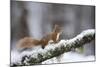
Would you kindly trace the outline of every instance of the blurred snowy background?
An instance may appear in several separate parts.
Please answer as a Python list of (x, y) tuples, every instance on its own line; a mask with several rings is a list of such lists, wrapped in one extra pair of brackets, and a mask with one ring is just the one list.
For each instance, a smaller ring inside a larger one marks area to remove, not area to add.
[[(94, 6), (84, 5), (74, 5), (66, 4), (48, 3), (44, 3), (28, 1), (27, 2), (23, 1), (11, 1), (11, 62), (16, 62), (20, 56), (21, 54), (17, 52), (16, 47), (17, 46), (15, 46), (18, 40), (24, 37), (29, 36), (38, 39), (40, 39), (45, 35), (52, 31), (54, 24), (57, 24), (61, 26), (63, 31), (62, 36), (61, 34), (60, 40), (63, 39), (70, 39), (74, 37), (80, 33), (84, 30), (89, 29), (94, 29), (95, 27), (95, 8)], [(62, 59), (61, 57), (60, 63), (65, 62), (69, 62), (86, 61), (91, 61), (95, 60), (95, 41), (92, 41), (92, 42), (85, 45), (81, 48), (78, 50), (65, 53), (62, 56), (61, 54)], [(42, 64), (57, 63), (60, 61), (52, 57), (52, 59), (42, 62), (44, 63)]]

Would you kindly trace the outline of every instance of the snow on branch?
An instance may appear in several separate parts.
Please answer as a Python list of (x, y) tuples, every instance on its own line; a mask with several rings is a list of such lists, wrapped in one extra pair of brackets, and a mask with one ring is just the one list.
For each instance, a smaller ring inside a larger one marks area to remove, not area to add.
[(68, 52), (72, 50), (73, 48), (77, 48), (83, 46), (81, 45), (85, 45), (85, 44), (90, 42), (95, 39), (95, 30), (93, 29), (90, 29), (86, 30), (81, 33), (75, 37), (71, 39), (67, 40), (61, 40), (59, 43), (55, 44), (47, 44), (49, 45), (45, 47), (47, 48), (36, 51), (34, 51), (29, 55), (25, 55), (22, 57), (20, 62), (14, 63), (13, 62), (12, 66), (16, 66), (17, 64), (17, 66), (21, 65), (19, 66), (28, 65), (41, 64), (41, 62), (42, 62), (46, 60), (50, 59), (54, 57), (56, 57), (66, 52)]

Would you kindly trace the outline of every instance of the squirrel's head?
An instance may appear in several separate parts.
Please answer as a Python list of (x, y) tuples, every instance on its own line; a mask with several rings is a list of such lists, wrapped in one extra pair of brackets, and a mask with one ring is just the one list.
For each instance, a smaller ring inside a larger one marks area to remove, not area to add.
[(61, 32), (61, 27), (59, 25), (55, 24), (54, 28), (54, 32), (61, 33), (62, 31)]

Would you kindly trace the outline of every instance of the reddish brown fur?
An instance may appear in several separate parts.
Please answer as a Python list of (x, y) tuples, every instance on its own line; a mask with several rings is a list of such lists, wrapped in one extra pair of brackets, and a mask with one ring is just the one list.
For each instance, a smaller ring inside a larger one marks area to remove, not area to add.
[(60, 40), (58, 39), (57, 41), (57, 35), (61, 33), (61, 28), (57, 25), (55, 25), (55, 27), (52, 33), (49, 34), (43, 37), (40, 41), (40, 42), (42, 46), (42, 48), (43, 48), (47, 45), (50, 40), (51, 40), (55, 43), (56, 43)]
[(19, 40), (17, 44), (17, 47), (20, 48), (31, 48), (38, 45), (42, 45), (42, 48), (46, 48), (45, 47), (51, 39), (54, 43), (57, 43), (59, 39), (59, 37), (57, 41), (57, 35), (61, 33), (61, 30), (59, 26), (57, 25), (55, 25), (55, 27), (52, 33), (49, 34), (45, 36), (40, 40), (33, 39), (30, 37), (24, 37), (24, 38)]
[(34, 39), (33, 39), (30, 37), (24, 37), (24, 38), (18, 41), (17, 47), (20, 48), (30, 48), (34, 46), (39, 45), (39, 42), (41, 41)]

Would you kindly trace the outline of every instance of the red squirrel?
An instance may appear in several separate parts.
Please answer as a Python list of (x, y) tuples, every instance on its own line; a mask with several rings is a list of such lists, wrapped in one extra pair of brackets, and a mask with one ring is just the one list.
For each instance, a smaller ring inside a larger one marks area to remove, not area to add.
[(59, 40), (59, 39), (61, 32), (62, 32), (60, 27), (58, 26), (60, 25), (55, 25), (54, 29), (53, 30), (50, 34), (48, 34), (41, 39), (40, 42), (42, 46), (43, 50), (44, 49), (46, 45), (47, 45), (50, 40), (54, 41), (53, 42), (53, 43), (57, 43)]
[(60, 29), (59, 25), (55, 25), (54, 29), (53, 30), (50, 34), (48, 34), (41, 39), (40, 40), (34, 39), (30, 37), (24, 37), (24, 38), (19, 40), (17, 44), (17, 47), (20, 48), (25, 49), (29, 49), (35, 46), (41, 45), (43, 49), (44, 49), (46, 45), (47, 45), (50, 40), (54, 41), (53, 42), (53, 43), (57, 43), (59, 41), (59, 37), (61, 33), (61, 27)]

